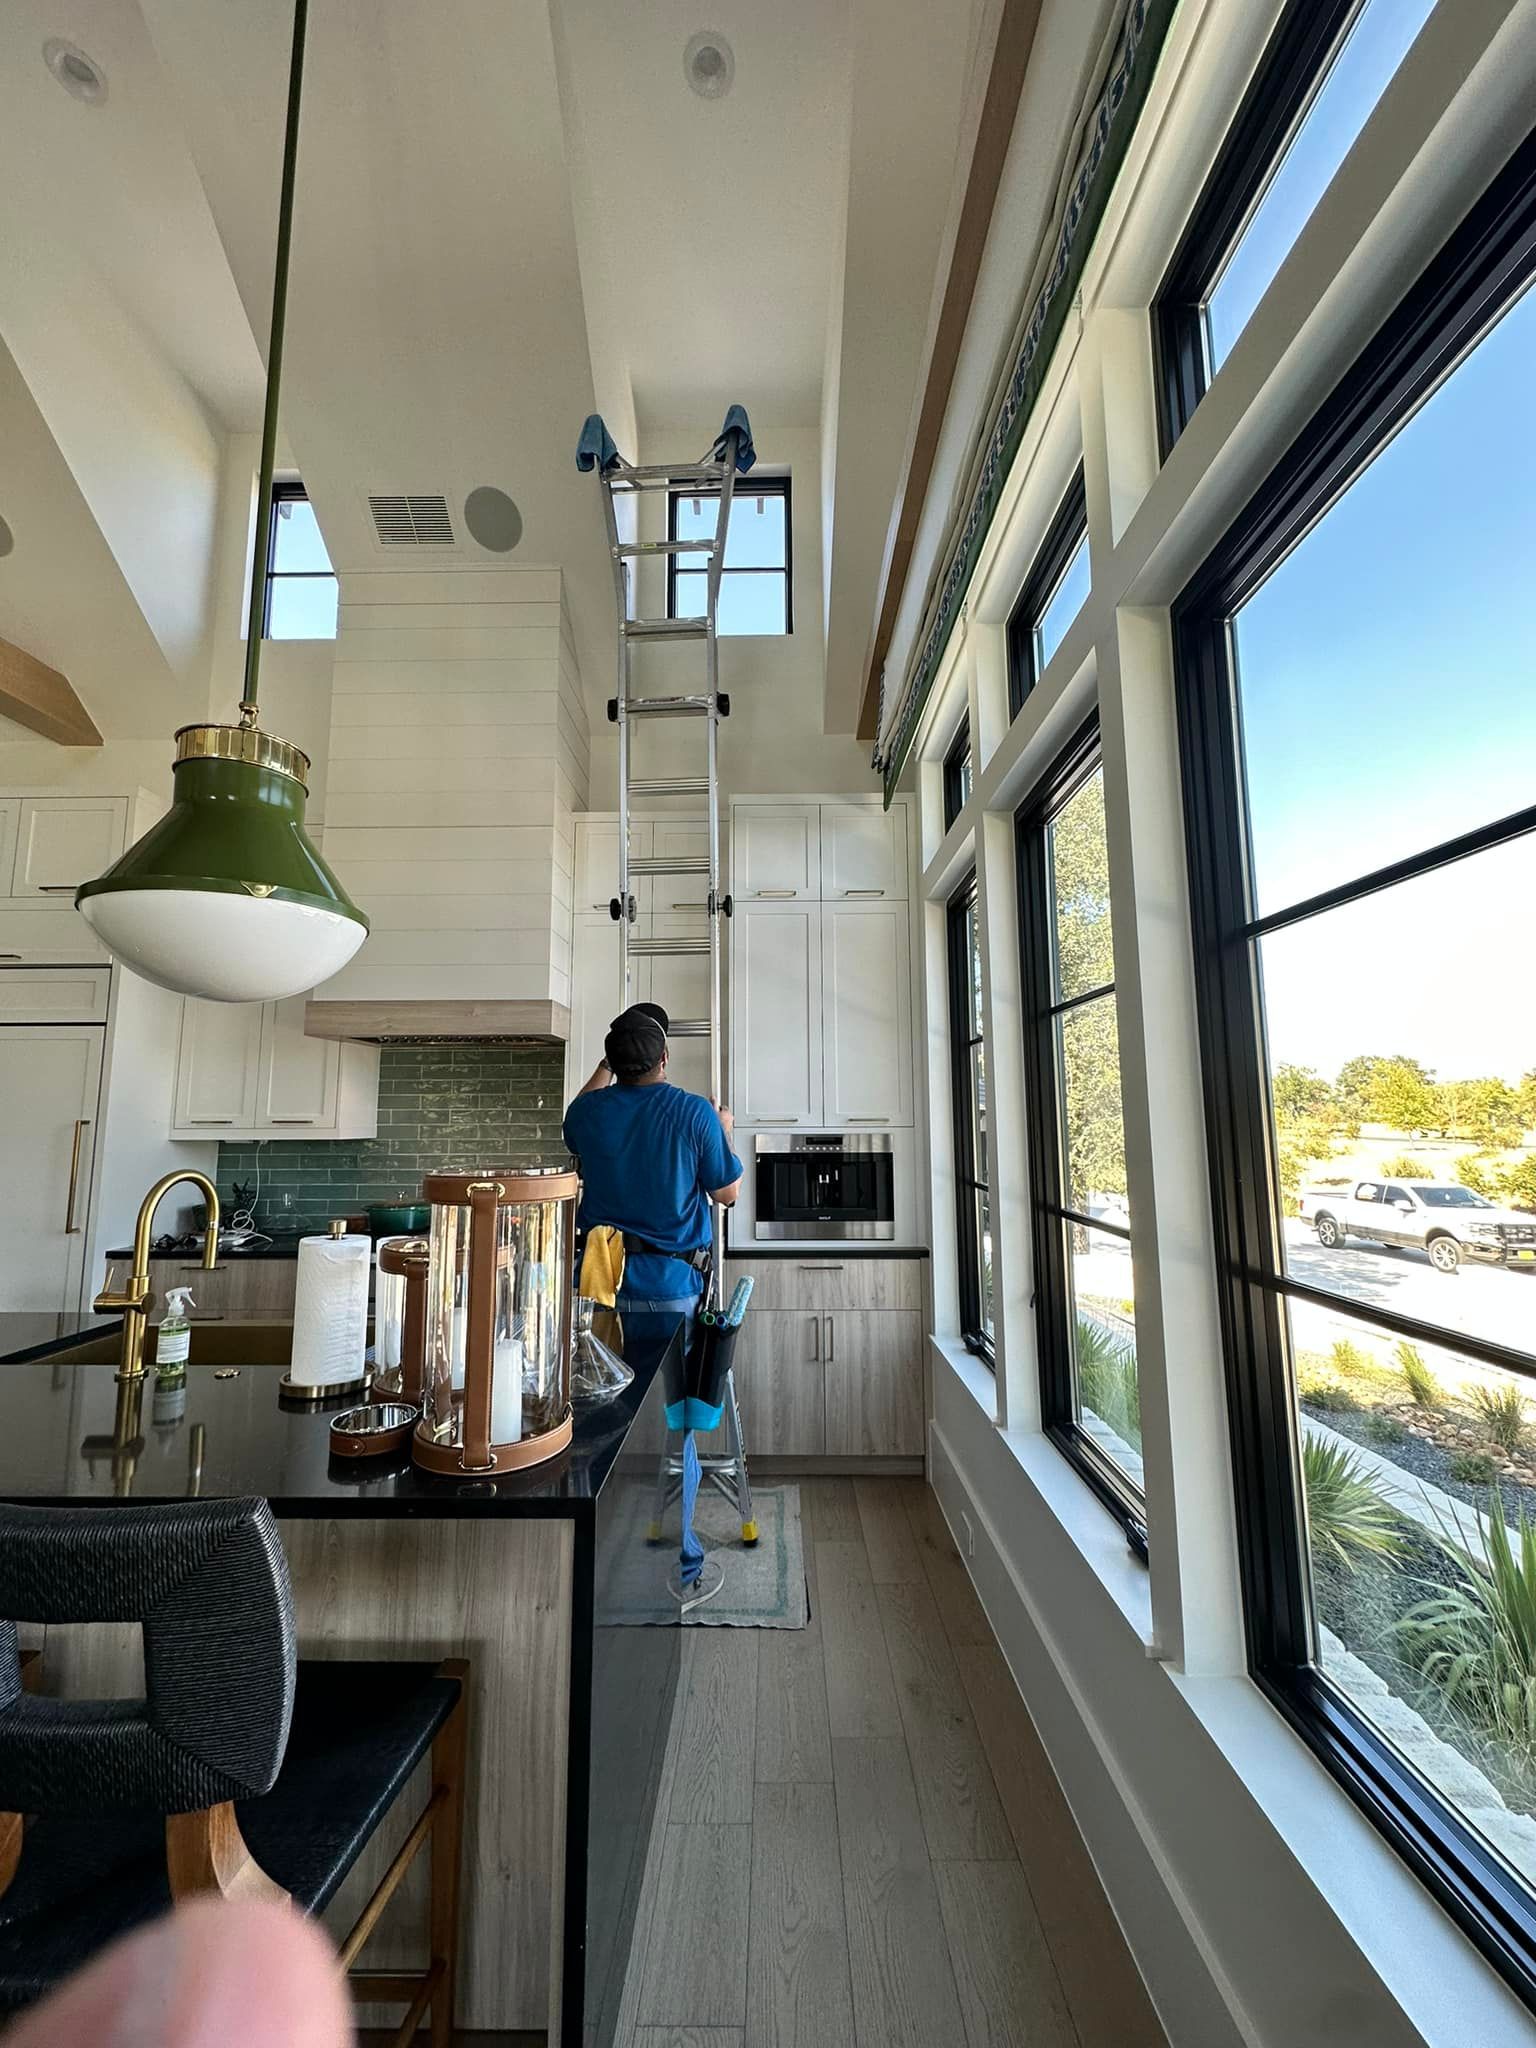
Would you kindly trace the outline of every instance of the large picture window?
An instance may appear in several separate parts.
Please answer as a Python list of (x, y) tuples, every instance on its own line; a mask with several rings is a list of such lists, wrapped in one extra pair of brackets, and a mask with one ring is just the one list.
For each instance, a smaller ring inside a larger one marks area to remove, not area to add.
[(1172, 446), (1273, 279), (1435, 4), (1433, 0), (1291, 0), (1232, 126), (1154, 306), (1164, 452)]
[(1536, 989), (1521, 911), (1536, 890), (1536, 636), (1528, 593), (1536, 542), (1536, 422), (1528, 388), (1536, 331), (1536, 146), (1529, 145), (1399, 309), (1180, 602), (1175, 615), (1202, 1033), (1250, 1641), (1256, 1677), (1506, 1974), (1536, 1997)]
[(982, 971), (975, 876), (974, 872), (948, 905), (948, 953), (955, 1148), (960, 1323), (966, 1345), (991, 1365), (994, 1355), (994, 1323), (991, 1196), (988, 1181), (987, 1127), (989, 1114), (986, 1051), (982, 1027)]
[(1142, 1505), (1140, 1398), (1121, 1092), (1103, 779), (1096, 721), (1077, 738), (1019, 812), (1017, 824), (1036, 1301), (1045, 1427), (1107, 1501), (1139, 1528)]

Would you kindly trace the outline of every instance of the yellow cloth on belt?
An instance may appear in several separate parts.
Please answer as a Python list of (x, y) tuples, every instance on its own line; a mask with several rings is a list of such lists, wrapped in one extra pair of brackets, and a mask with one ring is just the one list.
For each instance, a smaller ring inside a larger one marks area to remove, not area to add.
[(579, 1288), (580, 1295), (603, 1306), (613, 1307), (623, 1279), (625, 1256), (623, 1232), (613, 1226), (595, 1225), (587, 1234), (581, 1269)]

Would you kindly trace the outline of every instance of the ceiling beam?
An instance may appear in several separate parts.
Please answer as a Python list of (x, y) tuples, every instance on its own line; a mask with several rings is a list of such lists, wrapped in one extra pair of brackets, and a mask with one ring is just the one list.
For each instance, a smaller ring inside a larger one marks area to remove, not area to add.
[(11, 643), (0, 638), (0, 713), (31, 731), (62, 746), (101, 747), (102, 737), (67, 677)]
[(877, 622), (865, 677), (858, 728), (860, 740), (876, 738), (880, 679), (912, 560), (920, 517), (931, 479), (939, 441), (1041, 10), (1041, 0), (1004, 0), (944, 292), (929, 359), (921, 403), (897, 500), (898, 510), (880, 584)]

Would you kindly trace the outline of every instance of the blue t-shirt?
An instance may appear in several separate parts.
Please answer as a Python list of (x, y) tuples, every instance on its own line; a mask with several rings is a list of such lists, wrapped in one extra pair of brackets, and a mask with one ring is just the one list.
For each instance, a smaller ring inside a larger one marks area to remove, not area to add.
[[(727, 1140), (717, 1110), (703, 1098), (663, 1082), (644, 1086), (613, 1085), (577, 1096), (568, 1107), (564, 1122), (564, 1141), (581, 1162), (582, 1192), (579, 1220), (584, 1229), (601, 1224), (616, 1227), (680, 1254), (711, 1243), (710, 1193), (739, 1179), (743, 1167)], [(643, 1298), (676, 1299), (699, 1293), (703, 1276), (672, 1259), (638, 1253), (626, 1262), (624, 1293)]]

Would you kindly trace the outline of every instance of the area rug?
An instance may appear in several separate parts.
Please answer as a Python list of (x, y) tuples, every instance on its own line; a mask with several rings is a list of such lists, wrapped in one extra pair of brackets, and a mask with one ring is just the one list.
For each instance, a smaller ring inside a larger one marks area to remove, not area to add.
[[(795, 1484), (753, 1489), (759, 1541), (750, 1548), (743, 1545), (734, 1507), (712, 1487), (701, 1490), (693, 1523), (708, 1557), (724, 1569), (724, 1583), (713, 1597), (686, 1612), (687, 1626), (800, 1629), (809, 1621), (799, 1489)], [(647, 1543), (651, 1501), (649, 1488), (635, 1488), (625, 1497), (613, 1542), (602, 1545), (610, 1560), (596, 1587), (598, 1626), (675, 1626), (682, 1619), (676, 1599), (667, 1591), (666, 1578), (678, 1555), (677, 1504), (669, 1510), (664, 1542)]]

